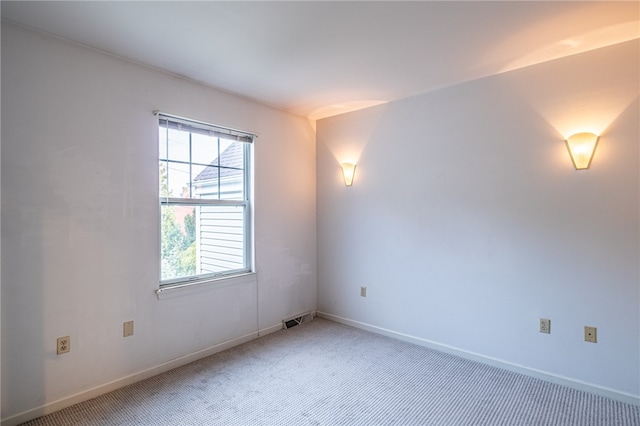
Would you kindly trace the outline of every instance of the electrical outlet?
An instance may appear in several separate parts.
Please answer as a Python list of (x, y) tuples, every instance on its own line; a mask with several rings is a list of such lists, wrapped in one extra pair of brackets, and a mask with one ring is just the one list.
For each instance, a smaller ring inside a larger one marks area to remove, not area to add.
[(550, 319), (548, 319), (540, 318), (539, 323), (539, 330), (541, 333), (545, 333), (550, 334)]
[(65, 337), (61, 337), (57, 338), (57, 353), (58, 355), (70, 352), (70, 336), (63, 336)]
[(132, 320), (123, 323), (123, 337), (128, 337), (133, 335), (134, 333), (134, 321)]
[(585, 326), (584, 329), (584, 339), (586, 342), (597, 343), (597, 327)]
[(367, 296), (366, 292), (367, 294), (367, 288), (365, 287), (361, 287), (360, 291), (360, 295), (361, 297), (365, 297)]

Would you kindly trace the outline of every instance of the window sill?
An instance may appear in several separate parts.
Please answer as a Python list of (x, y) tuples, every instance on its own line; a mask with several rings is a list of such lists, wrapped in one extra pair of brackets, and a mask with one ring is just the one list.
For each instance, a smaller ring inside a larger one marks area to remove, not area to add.
[(166, 299), (220, 288), (230, 286), (245, 284), (252, 284), (257, 282), (257, 273), (252, 272), (226, 277), (213, 278), (195, 282), (189, 282), (170, 284), (164, 285), (155, 291), (159, 301)]

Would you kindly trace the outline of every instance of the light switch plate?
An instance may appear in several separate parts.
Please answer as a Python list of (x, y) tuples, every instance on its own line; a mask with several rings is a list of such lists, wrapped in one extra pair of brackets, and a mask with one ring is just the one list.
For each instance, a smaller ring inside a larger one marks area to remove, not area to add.
[(134, 321), (132, 320), (123, 323), (123, 337), (128, 337), (133, 335), (134, 333)]

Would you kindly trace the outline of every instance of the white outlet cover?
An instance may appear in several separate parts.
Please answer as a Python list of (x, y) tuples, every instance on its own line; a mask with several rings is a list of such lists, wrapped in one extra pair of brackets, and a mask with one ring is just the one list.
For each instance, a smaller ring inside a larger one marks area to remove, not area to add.
[(539, 326), (539, 330), (541, 333), (545, 333), (550, 334), (550, 325), (551, 321), (550, 319), (540, 318)]

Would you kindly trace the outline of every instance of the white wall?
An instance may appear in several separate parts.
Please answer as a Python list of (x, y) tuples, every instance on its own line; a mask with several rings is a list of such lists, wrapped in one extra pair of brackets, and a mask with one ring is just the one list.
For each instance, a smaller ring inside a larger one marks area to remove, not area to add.
[[(87, 396), (94, 387), (103, 392), (110, 382), (160, 366), (169, 361), (229, 342), (237, 342), (277, 328), (285, 317), (316, 308), (315, 135), (307, 120), (172, 76), (59, 40), (2, 23), (2, 419), (20, 420), (62, 405), (52, 403), (77, 393)], [(255, 239), (257, 275), (236, 284), (158, 300), (155, 293), (159, 279), (157, 118), (151, 114), (155, 110), (258, 133), (255, 145)], [(55, 355), (56, 337), (70, 334), (72, 351), (65, 355)], [(135, 336), (122, 338), (122, 322), (135, 320)]]
[[(340, 320), (409, 336), (427, 344), (441, 345), (508, 366), (541, 371), (544, 377), (562, 376), (562, 381), (640, 403), (639, 142), (638, 106), (639, 44), (638, 40), (463, 84), (377, 107), (319, 121), (317, 125), (318, 266), (318, 311)], [(575, 171), (562, 140), (570, 134), (587, 130), (602, 134), (590, 171)], [(344, 187), (338, 163), (357, 159), (354, 186)], [(598, 327), (598, 344), (583, 342), (584, 325)], [(552, 320), (552, 333), (548, 335), (537, 332), (540, 317)], [(360, 297), (360, 285), (368, 287), (367, 298)]]

